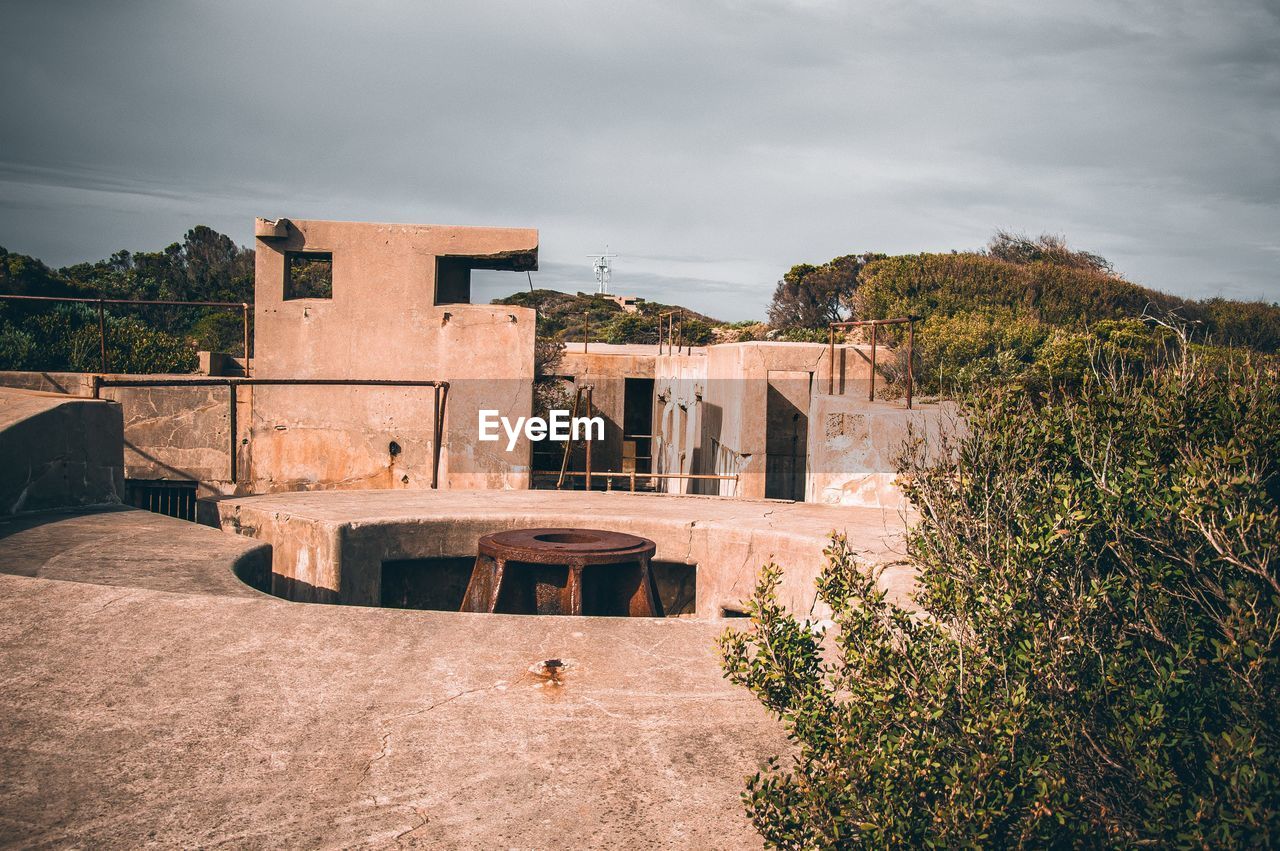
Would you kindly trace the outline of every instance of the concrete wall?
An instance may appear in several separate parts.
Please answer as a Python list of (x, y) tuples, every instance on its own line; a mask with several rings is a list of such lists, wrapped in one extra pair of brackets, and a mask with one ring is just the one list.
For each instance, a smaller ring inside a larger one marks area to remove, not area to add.
[[(257, 238), (254, 377), (443, 380), (451, 381), (441, 487), (524, 488), (528, 484), (529, 448), (524, 440), (509, 454), (502, 445), (476, 441), (478, 410), (490, 407), (509, 417), (528, 416), (531, 410), (535, 311), (519, 307), (436, 302), (437, 258), (462, 258), (471, 268), (537, 269), (538, 236), (536, 230), (289, 220), (271, 236)], [(419, 460), (430, 457), (429, 390), (393, 391), (359, 388), (338, 394), (297, 392), (295, 388), (257, 388), (253, 414), (255, 475), (272, 489), (306, 488), (309, 479), (345, 487), (384, 486), (388, 478), (402, 487), (427, 487), (429, 478)], [(285, 299), (286, 258), (290, 252), (326, 252), (332, 254), (332, 298)], [(397, 463), (389, 463), (388, 446), (397, 431), (415, 448)], [(333, 458), (324, 458), (322, 469), (312, 469), (306, 459), (344, 452), (350, 469), (336, 469)], [(455, 279), (446, 298), (455, 299), (463, 286)]]
[[(699, 409), (692, 415), (700, 420), (692, 440), (670, 431), (673, 421), (689, 422), (680, 415), (671, 416), (660, 432), (668, 446), (678, 442), (688, 472), (740, 476), (736, 485), (709, 481), (691, 483), (689, 492), (760, 498), (766, 497), (767, 447), (770, 375), (787, 397), (809, 396), (826, 386), (830, 377), (829, 348), (819, 344), (752, 342), (707, 347), (705, 358), (686, 360), (677, 355), (657, 359), (658, 396), (669, 390), (682, 410), (692, 401)], [(867, 380), (870, 364), (859, 346), (838, 347), (835, 366), (837, 387), (852, 387)]]
[(123, 495), (123, 426), (120, 406), (112, 402), (72, 399), (63, 396), (0, 388), (0, 515), (60, 508), (120, 503)]
[(958, 427), (958, 412), (952, 403), (916, 403), (914, 409), (907, 410), (902, 400), (869, 402), (861, 392), (842, 396), (816, 394), (811, 404), (808, 427), (808, 472), (805, 501), (816, 503), (896, 509), (905, 507), (907, 501), (896, 483), (897, 458), (908, 440), (923, 440), (930, 447), (937, 447), (940, 431)]
[(605, 441), (592, 446), (593, 470), (621, 471), (623, 467), (623, 450), (626, 378), (654, 378), (657, 346), (620, 346), (601, 344), (590, 344), (584, 353), (582, 344), (570, 342), (567, 346), (559, 371), (563, 375), (572, 376), (576, 386), (592, 385), (592, 408), (605, 419)]

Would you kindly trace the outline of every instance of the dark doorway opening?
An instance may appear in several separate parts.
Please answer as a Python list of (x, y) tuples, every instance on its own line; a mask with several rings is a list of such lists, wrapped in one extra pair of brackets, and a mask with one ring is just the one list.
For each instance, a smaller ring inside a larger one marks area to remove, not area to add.
[(654, 378), (625, 378), (624, 395), (622, 472), (648, 473), (652, 472)]
[(812, 373), (805, 371), (777, 371), (769, 370), (766, 409), (766, 464), (765, 497), (803, 501), (805, 492), (808, 420)]
[[(456, 612), (460, 610), (475, 560), (468, 556), (383, 561), (382, 565), (381, 586), (381, 606), (391, 608), (419, 609)], [(696, 605), (696, 565), (654, 560), (651, 565), (659, 598), (667, 617), (692, 616)]]

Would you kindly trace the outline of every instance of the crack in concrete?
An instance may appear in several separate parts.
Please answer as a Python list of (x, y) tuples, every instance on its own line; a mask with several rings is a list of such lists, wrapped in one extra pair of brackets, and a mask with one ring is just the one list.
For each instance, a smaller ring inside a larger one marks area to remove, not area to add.
[(419, 823), (395, 836), (394, 840), (398, 845), (406, 837), (425, 827), (430, 821), (429, 817), (423, 810), (406, 804), (420, 819)]

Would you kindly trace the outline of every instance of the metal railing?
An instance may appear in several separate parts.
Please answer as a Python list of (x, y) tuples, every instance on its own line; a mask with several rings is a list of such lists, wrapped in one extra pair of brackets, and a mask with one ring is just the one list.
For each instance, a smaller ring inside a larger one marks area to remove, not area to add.
[(101, 398), (100, 389), (110, 387), (180, 387), (227, 386), (229, 393), (229, 415), (228, 428), (230, 439), (229, 481), (234, 484), (238, 482), (237, 447), (237, 388), (241, 386), (372, 386), (395, 387), (433, 387), (433, 447), (431, 488), (438, 488), (439, 465), (449, 382), (429, 380), (248, 378), (225, 377), (113, 379), (94, 374), (92, 380), (93, 399)]
[(732, 481), (736, 483), (739, 479), (738, 475), (650, 473), (632, 471), (569, 471), (562, 473), (562, 477), (586, 478), (586, 489), (590, 491), (592, 479), (605, 479), (607, 492), (613, 490), (612, 481), (619, 478), (629, 480), (631, 492), (636, 492), (636, 479), (667, 480), (703, 480)]
[(241, 310), (243, 318), (243, 331), (245, 370), (246, 377), (250, 374), (250, 313), (253, 306), (249, 303), (239, 302), (155, 300), (139, 300), (96, 298), (64, 297), (0, 294), (0, 299), (18, 301), (42, 301), (72, 303), (96, 304), (97, 308), (100, 339), (101, 372), (110, 372), (107, 350), (107, 339), (105, 317), (105, 305), (211, 307)]
[[(576, 388), (573, 403), (570, 420), (575, 422), (578, 417), (580, 410), (585, 410), (585, 418), (590, 419), (593, 407), (592, 401), (593, 385), (583, 385)], [(568, 473), (568, 466), (574, 443), (572, 436), (565, 444), (561, 466), (556, 485), (556, 489), (561, 489)], [(585, 453), (585, 472), (588, 491), (590, 488), (592, 465), (592, 442), (588, 428), (584, 447)]]
[(835, 358), (836, 346), (835, 337), (836, 329), (843, 329), (870, 326), (872, 330), (870, 359), (870, 378), (868, 400), (874, 402), (875, 392), (878, 330), (880, 326), (903, 324), (908, 324), (907, 350), (905, 382), (906, 406), (910, 410), (913, 405), (913, 373), (914, 325), (923, 318), (914, 314), (903, 317), (879, 320), (855, 320), (829, 323), (829, 395), (834, 395), (836, 364)]

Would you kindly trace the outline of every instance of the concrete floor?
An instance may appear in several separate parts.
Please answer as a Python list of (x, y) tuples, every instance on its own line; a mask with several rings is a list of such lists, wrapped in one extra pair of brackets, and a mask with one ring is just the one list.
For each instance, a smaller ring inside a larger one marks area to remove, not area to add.
[[(780, 729), (748, 694), (721, 679), (713, 641), (725, 624), (684, 620), (528, 618), (285, 603), (227, 582), (233, 561), (255, 542), (141, 511), (20, 520), (0, 531), (0, 573), (0, 594), (0, 845), (13, 846), (135, 847), (140, 846), (530, 848), (758, 848), (738, 799), (745, 777), (787, 746)], [(549, 683), (529, 668), (551, 657), (569, 662), (561, 684)]]

